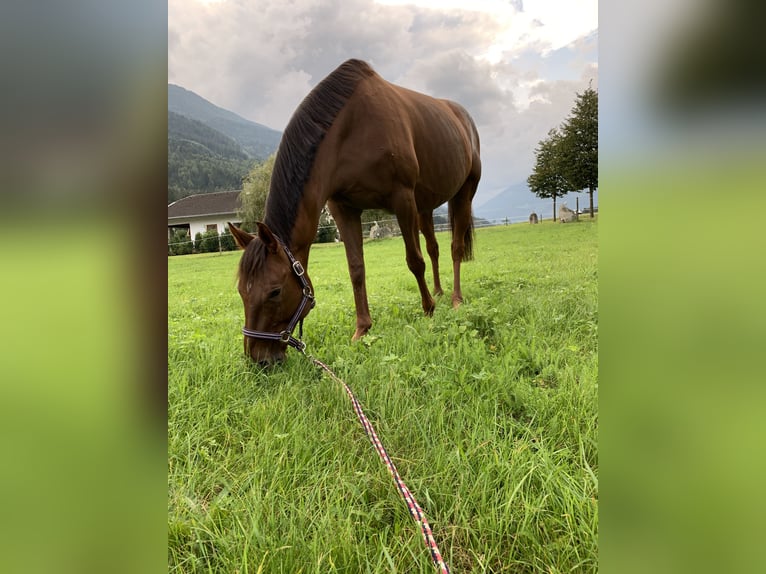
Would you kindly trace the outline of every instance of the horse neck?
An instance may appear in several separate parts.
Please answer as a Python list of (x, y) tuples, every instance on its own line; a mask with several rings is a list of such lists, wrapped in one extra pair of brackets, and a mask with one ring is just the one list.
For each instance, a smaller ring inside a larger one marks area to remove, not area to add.
[(305, 266), (307, 266), (310, 249), (316, 236), (322, 209), (327, 201), (319, 192), (318, 187), (307, 184), (304, 189), (304, 193), (299, 204), (296, 217), (290, 237), (287, 241), (296, 258)]
[(326, 148), (332, 149), (332, 145), (327, 146), (329, 138), (325, 138), (322, 146), (320, 146), (315, 157), (309, 178), (305, 183), (298, 203), (296, 215), (289, 238), (285, 238), (294, 254), (304, 266), (308, 265), (309, 252), (317, 233), (322, 210), (334, 189), (333, 175), (335, 171), (335, 163), (332, 154), (328, 152)]

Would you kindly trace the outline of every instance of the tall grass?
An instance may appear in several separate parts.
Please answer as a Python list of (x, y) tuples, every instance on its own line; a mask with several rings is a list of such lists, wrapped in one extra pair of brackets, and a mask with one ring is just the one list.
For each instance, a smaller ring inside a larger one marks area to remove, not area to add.
[[(374, 324), (369, 335), (353, 345), (354, 306), (342, 245), (314, 245), (309, 266), (318, 301), (305, 323), (306, 351), (327, 363), (354, 390), (408, 486), (422, 506), (452, 572), (589, 572), (597, 570), (598, 494), (597, 411), (597, 223), (588, 219), (574, 224), (516, 225), (476, 230), (476, 260), (463, 265), (464, 305), (453, 311), (448, 297), (452, 274), (443, 274), (444, 295), (431, 319), (422, 315), (415, 281), (407, 269), (401, 239), (379, 240), (365, 245), (370, 306)], [(342, 389), (297, 352), (289, 351), (285, 364), (263, 372), (242, 355), (243, 308), (234, 284), (239, 252), (169, 258), (169, 328), (168, 559), (171, 572), (309, 573), (434, 572), (430, 556), (387, 471), (372, 449)], [(440, 234), (442, 270), (451, 270), (448, 234)]]

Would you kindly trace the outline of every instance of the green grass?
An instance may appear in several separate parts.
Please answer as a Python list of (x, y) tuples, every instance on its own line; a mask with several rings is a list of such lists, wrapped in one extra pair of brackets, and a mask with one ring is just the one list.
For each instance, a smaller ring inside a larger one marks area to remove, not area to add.
[[(432, 318), (423, 317), (415, 281), (407, 269), (401, 239), (381, 240), (364, 245), (373, 329), (360, 343), (350, 343), (354, 328), (353, 299), (342, 245), (314, 245), (308, 269), (316, 289), (317, 305), (306, 320), (304, 338), (309, 353), (330, 365), (353, 389), (404, 479), (428, 517), (438, 544), (452, 572), (593, 572), (597, 570), (598, 497), (597, 406), (597, 222), (586, 218), (576, 224), (517, 225), (476, 230), (475, 260), (463, 265), (464, 306), (453, 311), (449, 298), (452, 283), (448, 233), (439, 235), (444, 293)], [(234, 280), (240, 252), (169, 258), (168, 560), (170, 572), (298, 573), (435, 572), (422, 538), (386, 469), (370, 445), (342, 388), (298, 353), (290, 349), (284, 365), (261, 372), (243, 356), (241, 330), (244, 314)]]

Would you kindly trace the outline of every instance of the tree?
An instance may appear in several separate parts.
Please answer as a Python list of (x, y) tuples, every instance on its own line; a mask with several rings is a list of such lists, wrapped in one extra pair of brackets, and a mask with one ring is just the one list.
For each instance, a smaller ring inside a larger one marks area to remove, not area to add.
[(531, 191), (540, 198), (553, 198), (553, 219), (556, 220), (556, 198), (565, 196), (568, 191), (573, 189), (571, 185), (564, 174), (564, 166), (562, 162), (562, 148), (564, 141), (561, 133), (555, 128), (548, 131), (548, 138), (539, 142), (535, 150), (536, 162), (532, 174), (528, 177), (527, 182)]
[(277, 154), (272, 154), (262, 163), (255, 165), (243, 181), (243, 190), (240, 196), (241, 208), (239, 212), (243, 229), (254, 232), (257, 221), (263, 221), (265, 213), (265, 206), (270, 187), (270, 182), (275, 160)]
[(562, 127), (561, 134), (563, 142), (560, 147), (562, 163), (565, 177), (571, 184), (573, 190), (587, 189), (590, 197), (590, 215), (594, 217), (593, 191), (598, 188), (598, 93), (590, 87), (582, 93), (578, 93), (571, 114)]

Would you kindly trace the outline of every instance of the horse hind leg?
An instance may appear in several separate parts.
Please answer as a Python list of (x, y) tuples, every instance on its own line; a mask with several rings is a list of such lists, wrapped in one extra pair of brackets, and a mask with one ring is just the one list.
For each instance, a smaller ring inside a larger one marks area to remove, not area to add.
[(449, 216), (452, 233), (452, 242), (451, 246), (453, 265), (453, 274), (454, 278), (452, 298), (453, 309), (459, 307), (463, 302), (463, 298), (460, 279), (461, 263), (473, 258), (473, 242), (474, 230), (471, 203), (478, 184), (473, 178), (469, 178), (454, 197), (449, 202)]
[(420, 229), (424, 236), (426, 243), (426, 247), (431, 261), (434, 283), (433, 296), (439, 296), (444, 294), (440, 283), (439, 266), (439, 247), (435, 236), (433, 220), (433, 213), (431, 210), (419, 213), (419, 223)]
[(407, 265), (417, 281), (421, 297), (422, 307), (427, 316), (432, 315), (435, 308), (435, 302), (429, 291), (425, 279), (425, 262), (420, 248), (419, 237), (419, 227), (418, 216), (412, 188), (402, 188), (394, 193), (393, 206), (399, 225), (405, 245)]

